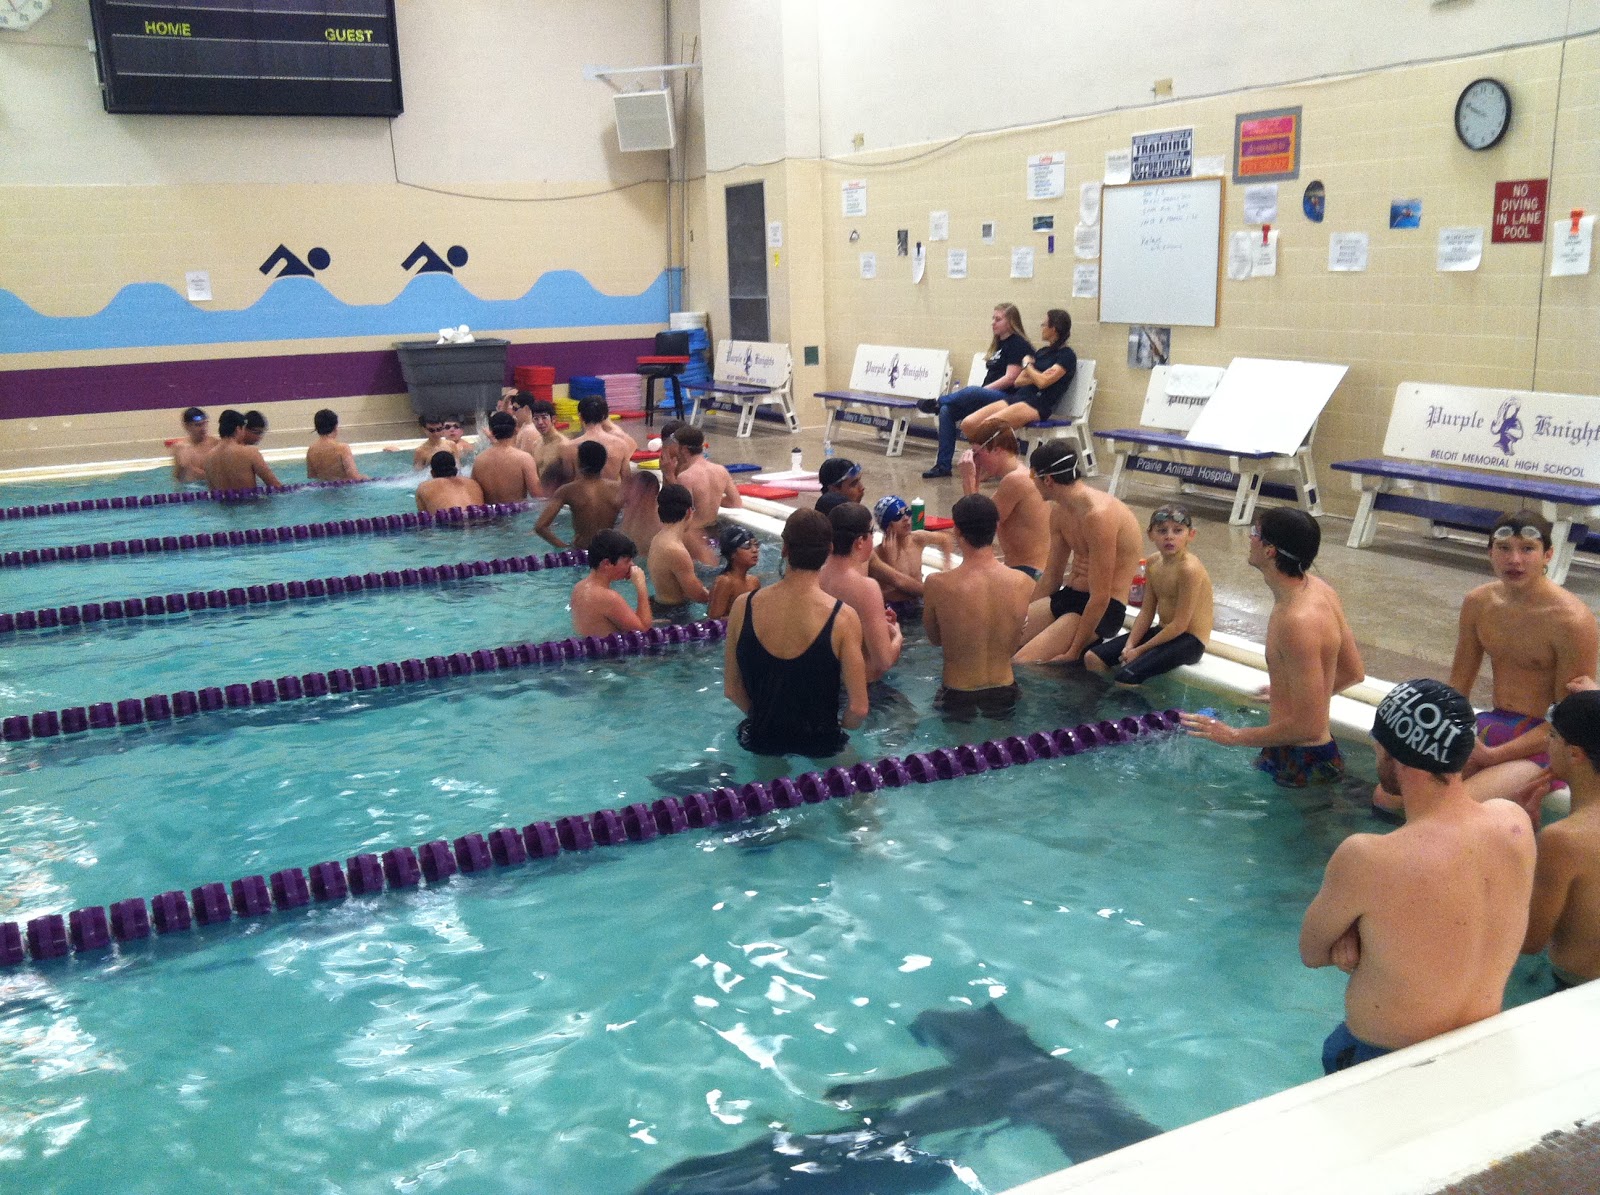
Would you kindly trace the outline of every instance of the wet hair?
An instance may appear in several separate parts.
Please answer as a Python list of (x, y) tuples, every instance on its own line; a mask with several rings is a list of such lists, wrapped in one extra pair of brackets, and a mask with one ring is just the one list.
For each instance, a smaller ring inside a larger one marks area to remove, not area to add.
[(834, 490), (830, 490), (821, 494), (817, 499), (814, 505), (814, 510), (826, 516), (830, 515), (833, 510), (839, 506), (847, 503), (849, 499), (844, 495)]
[(338, 428), (338, 415), (333, 410), (324, 408), (316, 412), (313, 417), (314, 428), (319, 435), (330, 435)]
[(181, 419), (185, 425), (197, 422), (201, 422), (205, 421), (207, 417), (204, 411), (197, 407), (189, 407), (183, 413)]
[[(534, 398), (524, 404), (534, 416), (545, 415), (555, 418), (556, 413), (554, 402), (548, 399)], [(519, 392), (519, 399), (522, 393)]]
[(864, 535), (870, 536), (872, 528), (872, 516), (868, 508), (861, 504), (847, 501), (834, 507), (827, 516), (832, 530), (832, 554), (843, 556), (849, 554), (858, 540)]
[(975, 448), (1005, 452), (1015, 455), (1018, 450), (1018, 443), (1014, 431), (1010, 425), (998, 417), (993, 417), (984, 421), (977, 429), (972, 441)]
[(269, 426), (265, 417), (258, 410), (251, 410), (245, 414), (243, 418), (245, 427), (252, 432), (265, 432)]
[(784, 525), (781, 537), (790, 569), (813, 571), (820, 569), (828, 557), (833, 533), (829, 517), (812, 510), (799, 509), (789, 516)]
[(490, 415), (488, 421), (488, 426), (491, 436), (497, 440), (508, 440), (516, 435), (516, 422), (514, 416), (506, 412), (498, 411)]
[(608, 456), (604, 446), (591, 440), (579, 442), (577, 450), (577, 460), (580, 473), (589, 476), (598, 476), (603, 470), (607, 462)]
[(663, 422), (660, 429), (659, 437), (663, 445), (670, 441), (675, 441), (678, 430), (688, 426), (684, 421), (677, 419), (668, 419)]
[(1293, 507), (1274, 507), (1264, 512), (1257, 521), (1260, 542), (1275, 548), (1275, 564), (1280, 573), (1293, 577), (1304, 576), (1315, 560), (1320, 547), (1321, 531), (1316, 519), (1304, 510)]
[(1553, 546), (1553, 525), (1537, 511), (1524, 509), (1502, 515), (1490, 526), (1488, 533), (1488, 543), (1492, 547), (1494, 540), (1494, 533), (1501, 527), (1521, 528), (1531, 526), (1539, 530), (1543, 547), (1548, 550)]
[(426, 430), (429, 424), (440, 425), (444, 422), (443, 418), (438, 416), (422, 414), (418, 416), (417, 423)]
[(1551, 708), (1550, 721), (1553, 728), (1569, 746), (1582, 751), (1591, 767), (1600, 769), (1600, 690), (1589, 689), (1569, 694)]
[(705, 440), (704, 432), (700, 428), (689, 425), (679, 427), (673, 434), (674, 439), (689, 455), (697, 455), (703, 452)]
[(433, 477), (438, 478), (452, 477), (458, 475), (458, 462), (454, 453), (447, 450), (441, 450), (434, 453), (430, 460), (430, 469)]
[(218, 435), (224, 439), (231, 438), (240, 427), (244, 425), (244, 417), (239, 411), (232, 409), (226, 409), (220, 413), (217, 425)]
[(609, 417), (609, 407), (605, 398), (598, 396), (586, 396), (578, 401), (578, 415), (581, 423), (588, 425), (593, 425), (605, 422)]
[(591, 540), (588, 550), (588, 565), (591, 570), (597, 569), (603, 564), (614, 563), (625, 558), (635, 558), (637, 554), (637, 546), (630, 537), (614, 529), (606, 528), (595, 533)]
[(1080, 467), (1078, 454), (1060, 441), (1048, 441), (1034, 449), (1029, 458), (1029, 466), (1033, 473), (1040, 477), (1048, 478), (1062, 485), (1069, 485), (1080, 480)]
[(988, 547), (993, 542), (999, 520), (999, 511), (994, 501), (986, 495), (975, 493), (965, 496), (956, 502), (952, 510), (952, 516), (955, 527), (963, 540), (974, 548)]
[(672, 525), (683, 521), (693, 508), (694, 502), (692, 493), (687, 487), (674, 483), (663, 485), (657, 497), (657, 513), (664, 525)]
[[(1009, 303), (1000, 303), (995, 305), (994, 310), (1004, 314), (1010, 327), (1010, 335), (1022, 337), (1026, 342), (1026, 334), (1024, 330), (1022, 318), (1016, 305)], [(988, 351), (990, 355), (998, 350), (1001, 337), (992, 337)]]
[(509, 397), (509, 406), (531, 409), (536, 400), (527, 391), (519, 389)]
[(1046, 314), (1045, 321), (1057, 334), (1056, 345), (1064, 345), (1070, 338), (1072, 322), (1070, 314), (1066, 311), (1061, 309), (1049, 309)]

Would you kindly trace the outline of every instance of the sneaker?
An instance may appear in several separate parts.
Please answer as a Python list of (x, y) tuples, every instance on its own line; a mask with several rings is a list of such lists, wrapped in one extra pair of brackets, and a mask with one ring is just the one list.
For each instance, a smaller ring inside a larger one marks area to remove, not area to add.
[(942, 467), (936, 466), (927, 470), (922, 473), (923, 479), (931, 479), (948, 478), (952, 476), (952, 469), (948, 467)]
[(932, 415), (937, 415), (939, 411), (939, 400), (928, 398), (917, 401), (916, 406), (921, 413)]

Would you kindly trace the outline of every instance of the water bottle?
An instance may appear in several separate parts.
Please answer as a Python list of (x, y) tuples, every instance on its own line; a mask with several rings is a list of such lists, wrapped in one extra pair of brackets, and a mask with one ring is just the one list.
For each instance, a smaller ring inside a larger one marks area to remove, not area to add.
[(1145, 594), (1147, 573), (1146, 560), (1141, 558), (1131, 586), (1128, 604), (1132, 606), (1142, 606)]
[(925, 526), (925, 503), (921, 497), (915, 497), (910, 505), (910, 509), (913, 530), (923, 530)]
[(825, 438), (823, 448), (823, 454), (825, 459), (832, 458), (835, 454), (831, 438)]
[(796, 472), (802, 471), (802, 451), (800, 446), (797, 444), (791, 448), (791, 469)]

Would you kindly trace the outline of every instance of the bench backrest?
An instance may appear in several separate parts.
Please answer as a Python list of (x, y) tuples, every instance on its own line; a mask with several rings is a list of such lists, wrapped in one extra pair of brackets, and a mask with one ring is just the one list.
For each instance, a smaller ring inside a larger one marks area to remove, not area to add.
[(1568, 481), (1600, 482), (1600, 396), (1403, 382), (1397, 388), (1383, 450), (1385, 455), (1443, 465), (1459, 465)]
[[(1086, 419), (1091, 411), (1096, 385), (1094, 360), (1078, 359), (1073, 381), (1069, 385), (1062, 401), (1050, 418), (1059, 419)], [(987, 373), (987, 354), (974, 353), (966, 385), (971, 386), (981, 386)]]
[(850, 389), (878, 393), (906, 399), (937, 398), (949, 390), (950, 366), (948, 351), (862, 344), (858, 347), (850, 382)]
[(787, 385), (793, 372), (789, 346), (785, 343), (723, 340), (718, 342), (713, 375), (716, 382), (763, 386), (778, 390)]
[(1141, 420), (1142, 426), (1164, 430), (1187, 431), (1225, 374), (1224, 368), (1186, 365), (1161, 365), (1153, 368), (1147, 388)]

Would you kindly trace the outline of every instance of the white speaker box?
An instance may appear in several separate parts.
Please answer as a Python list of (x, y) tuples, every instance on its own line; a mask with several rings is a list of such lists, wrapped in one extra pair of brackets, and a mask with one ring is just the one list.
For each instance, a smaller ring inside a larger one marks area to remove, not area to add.
[(670, 150), (675, 144), (670, 92), (663, 90), (650, 90), (630, 93), (618, 94), (614, 98), (619, 146), (623, 152)]

